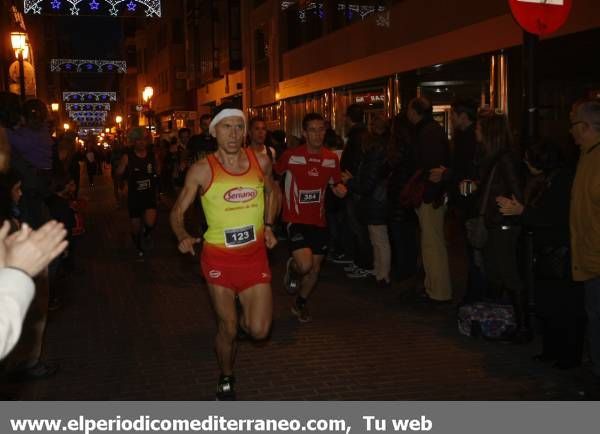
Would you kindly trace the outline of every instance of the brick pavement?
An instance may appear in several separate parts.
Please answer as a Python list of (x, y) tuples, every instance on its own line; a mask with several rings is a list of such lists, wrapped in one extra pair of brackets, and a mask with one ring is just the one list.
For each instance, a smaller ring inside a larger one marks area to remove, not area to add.
[[(292, 299), (283, 292), (280, 284), (287, 253), (285, 246), (280, 246), (271, 255), (274, 278), (274, 321), (270, 340), (260, 344), (241, 342), (236, 367), (238, 398), (246, 400), (481, 400), (578, 399), (584, 369), (561, 373), (530, 361), (539, 344), (519, 346), (468, 339), (457, 334), (453, 306), (428, 306), (409, 300), (407, 288), (396, 283), (393, 288), (382, 290), (362, 281), (348, 281), (338, 265), (324, 265), (320, 283), (310, 304), (314, 322), (300, 325), (288, 311)], [(218, 371), (212, 347), (215, 324), (205, 286), (201, 284), (197, 259), (179, 254), (169, 228), (167, 209), (161, 211), (153, 250), (144, 263), (136, 262), (131, 244), (126, 210), (115, 210), (107, 176), (98, 179), (96, 191), (81, 193), (91, 199), (86, 217), (87, 233), (80, 239), (77, 254), (83, 273), (69, 276), (60, 289), (64, 302), (62, 308), (50, 314), (46, 342), (46, 357), (61, 363), (61, 371), (52, 379), (20, 384), (1, 384), (3, 392), (25, 400), (212, 400)], [(459, 283), (461, 268), (457, 263), (455, 279)]]

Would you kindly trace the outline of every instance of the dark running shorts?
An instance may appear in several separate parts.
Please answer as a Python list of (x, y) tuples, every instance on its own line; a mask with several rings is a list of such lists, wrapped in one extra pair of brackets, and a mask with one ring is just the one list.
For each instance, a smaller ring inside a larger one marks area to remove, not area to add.
[(130, 218), (141, 218), (146, 210), (153, 209), (157, 209), (156, 199), (153, 194), (150, 196), (139, 196), (133, 195), (132, 197), (130, 192), (130, 196), (128, 202), (128, 206), (129, 214)]
[(327, 251), (329, 239), (329, 233), (327, 229), (328, 228), (312, 225), (288, 223), (287, 228), (289, 244), (292, 252), (299, 249), (308, 248), (311, 250), (314, 255), (325, 255)]

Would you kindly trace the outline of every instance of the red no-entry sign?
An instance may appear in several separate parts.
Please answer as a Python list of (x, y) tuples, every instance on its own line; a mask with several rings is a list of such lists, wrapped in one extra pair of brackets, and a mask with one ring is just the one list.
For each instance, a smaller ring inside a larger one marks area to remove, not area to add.
[(513, 16), (522, 28), (528, 32), (542, 36), (547, 35), (556, 31), (563, 26), (567, 19), (571, 10), (573, 0), (508, 0)]

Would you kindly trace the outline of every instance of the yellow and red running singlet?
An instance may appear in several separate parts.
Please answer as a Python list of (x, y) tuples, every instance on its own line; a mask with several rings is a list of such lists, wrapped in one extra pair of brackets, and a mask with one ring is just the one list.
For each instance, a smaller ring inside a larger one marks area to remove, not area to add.
[(238, 256), (253, 256), (258, 252), (265, 249), (264, 236), (264, 174), (252, 150), (244, 149), (250, 165), (245, 173), (234, 174), (227, 171), (213, 153), (207, 157), (212, 173), (212, 177), (210, 185), (201, 197), (201, 201), (208, 225), (208, 229), (204, 234), (203, 256), (209, 257), (211, 261), (227, 262), (231, 260), (232, 255)]

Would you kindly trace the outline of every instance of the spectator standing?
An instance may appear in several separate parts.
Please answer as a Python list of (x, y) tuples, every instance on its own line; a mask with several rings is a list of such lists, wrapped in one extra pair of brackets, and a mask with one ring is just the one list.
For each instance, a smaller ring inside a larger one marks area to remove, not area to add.
[(541, 321), (543, 328), (542, 352), (534, 358), (540, 361), (554, 361), (557, 368), (566, 369), (580, 365), (583, 348), (585, 324), (585, 316), (582, 284), (572, 281), (570, 270), (569, 206), (571, 189), (574, 176), (573, 170), (563, 164), (563, 159), (557, 144), (549, 140), (539, 140), (526, 151), (525, 160), (530, 175), (524, 193), (524, 203), (520, 203), (516, 198), (502, 197), (496, 198), (502, 215), (520, 215), (524, 227), (533, 233), (533, 248), (535, 260), (533, 267), (535, 282), (535, 303), (537, 316)]
[(476, 136), (481, 146), (482, 154), (479, 162), (481, 185), (480, 183), (478, 210), (485, 197), (484, 191), (489, 183), (489, 197), (484, 207), (484, 215), (487, 232), (487, 241), (483, 249), (483, 260), (487, 283), (487, 298), (498, 300), (508, 296), (514, 308), (517, 331), (515, 337), (515, 342), (527, 342), (532, 338), (532, 332), (528, 312), (528, 296), (519, 271), (517, 256), (517, 246), (521, 232), (521, 223), (519, 217), (502, 215), (495, 199), (500, 196), (512, 198), (524, 204), (520, 166), (506, 115), (492, 112), (480, 114), (476, 129)]
[(452, 287), (444, 229), (444, 223), (446, 208), (443, 175), (448, 166), (449, 152), (448, 140), (444, 131), (438, 123), (434, 120), (431, 103), (426, 98), (418, 97), (410, 101), (407, 112), (407, 119), (414, 125), (415, 131), (413, 151), (415, 158), (415, 167), (422, 175), (425, 184), (422, 203), (416, 210), (421, 230), (421, 250), (425, 275), (424, 287), (426, 295), (430, 300), (442, 302), (452, 300)]
[[(346, 231), (344, 238), (352, 241), (348, 247), (349, 251), (345, 252), (346, 256), (353, 259), (353, 266), (346, 268), (348, 272), (347, 276), (356, 279), (366, 278), (372, 275), (372, 249), (367, 226), (360, 218), (360, 197), (356, 191), (348, 195), (345, 200), (346, 208), (344, 223)], [(363, 148), (369, 140), (369, 133), (364, 122), (364, 112), (361, 106), (357, 104), (353, 104), (347, 107), (345, 122), (348, 133), (347, 140), (340, 163), (340, 167), (346, 178), (357, 176), (363, 157)]]
[(573, 106), (570, 117), (571, 123), (571, 133), (581, 151), (571, 195), (570, 221), (573, 279), (583, 283), (585, 290), (585, 308), (587, 314), (591, 356), (594, 376), (590, 393), (592, 399), (600, 399), (600, 236), (600, 100), (596, 99), (577, 103)]
[[(468, 263), (468, 274), (463, 303), (481, 300), (485, 291), (485, 278), (480, 259), (476, 257), (481, 254), (473, 249), (467, 241), (465, 224), (468, 219), (476, 216), (478, 211), (476, 205), (476, 196), (471, 194), (467, 187), (478, 181), (478, 176), (476, 164), (478, 146), (475, 132), (477, 120), (478, 106), (477, 101), (466, 99), (458, 99), (453, 102), (450, 116), (453, 130), (453, 148), (451, 169), (444, 172), (444, 177), (449, 183), (449, 202), (456, 218), (466, 246), (466, 255)], [(464, 186), (461, 193), (461, 185)]]
[(417, 271), (417, 259), (418, 251), (417, 242), (418, 222), (414, 209), (402, 203), (402, 192), (409, 180), (415, 172), (415, 167), (412, 143), (412, 128), (405, 113), (401, 113), (393, 120), (388, 159), (391, 171), (388, 183), (388, 198), (389, 206), (388, 227), (391, 243), (393, 264), (392, 269), (394, 276), (400, 280), (405, 280), (416, 275)]
[(371, 136), (369, 141), (364, 143), (362, 151), (363, 157), (358, 169), (357, 177), (353, 177), (346, 171), (342, 176), (350, 191), (359, 197), (360, 221), (367, 225), (370, 242), (372, 246), (374, 275), (378, 287), (390, 287), (391, 253), (387, 225), (388, 209), (387, 190), (388, 178), (390, 171), (386, 161), (387, 155), (388, 139), (385, 134), (377, 136)]

